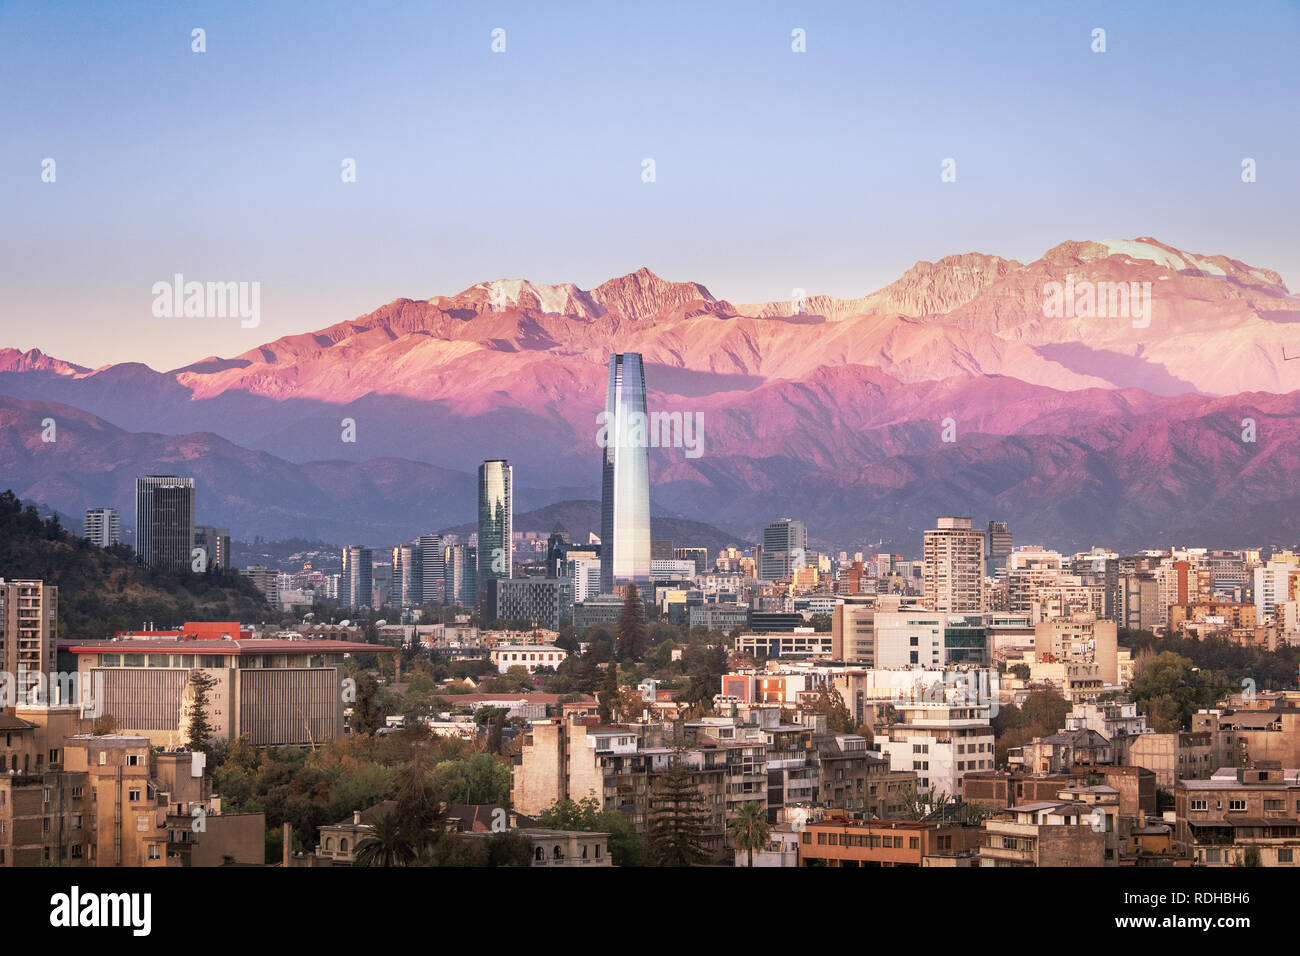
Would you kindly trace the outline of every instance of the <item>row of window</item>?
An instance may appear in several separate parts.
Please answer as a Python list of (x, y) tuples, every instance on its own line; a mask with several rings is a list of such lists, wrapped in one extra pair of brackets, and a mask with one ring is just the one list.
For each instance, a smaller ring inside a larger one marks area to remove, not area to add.
[[(906, 843), (906, 848), (915, 850), (920, 848), (920, 837), (909, 837), (874, 834), (829, 833), (819, 830), (816, 841), (817, 845), (823, 845), (853, 847), (903, 849)], [(803, 844), (812, 843), (811, 834), (805, 832), (802, 836)]]

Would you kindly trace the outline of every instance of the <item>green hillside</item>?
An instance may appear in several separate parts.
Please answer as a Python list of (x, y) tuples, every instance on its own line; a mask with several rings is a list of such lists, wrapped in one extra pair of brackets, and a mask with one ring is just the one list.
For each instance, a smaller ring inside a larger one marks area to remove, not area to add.
[(121, 545), (102, 550), (64, 530), (55, 516), (43, 521), (33, 506), (23, 504), (10, 490), (0, 494), (0, 579), (40, 579), (59, 588), (59, 637), (64, 638), (103, 638), (116, 630), (137, 629), (150, 620), (160, 629), (189, 620), (238, 620), (243, 622), (278, 621), (280, 617), (253, 584), (232, 571), (199, 574), (150, 570), (139, 563), (131, 548)]

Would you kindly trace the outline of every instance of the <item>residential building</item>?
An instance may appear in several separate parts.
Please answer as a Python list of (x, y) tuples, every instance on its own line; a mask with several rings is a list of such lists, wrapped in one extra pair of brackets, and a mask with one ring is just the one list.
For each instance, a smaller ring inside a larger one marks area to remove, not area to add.
[(986, 608), (984, 581), (986, 532), (973, 528), (970, 517), (939, 517), (936, 528), (924, 533), (922, 587), (925, 604), (934, 611), (959, 614), (981, 612)]
[(1265, 760), (1250, 768), (1221, 767), (1206, 780), (1179, 780), (1175, 786), (1176, 839), (1184, 847), (1195, 864), (1205, 866), (1296, 866), (1300, 858), (1300, 771), (1281, 767), (1278, 762)]
[(8, 580), (0, 577), (0, 673), (13, 676), (15, 696), (20, 700), (34, 687), (46, 683), (56, 669), (59, 622), (57, 587), (44, 584), (43, 580)]
[(83, 536), (96, 546), (106, 548), (120, 542), (120, 520), (118, 510), (111, 508), (86, 509), (84, 514), (83, 531)]

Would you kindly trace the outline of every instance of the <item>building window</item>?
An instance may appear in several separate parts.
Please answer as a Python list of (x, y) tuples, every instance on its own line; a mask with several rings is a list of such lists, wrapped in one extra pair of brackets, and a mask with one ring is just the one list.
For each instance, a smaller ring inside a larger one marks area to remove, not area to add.
[(128, 795), (129, 802), (139, 802), (141, 798), (141, 789), (130, 789)]
[(1229, 805), (1228, 809), (1230, 812), (1237, 811), (1244, 811), (1246, 808), (1246, 801), (1243, 799), (1234, 799), (1229, 801)]
[(161, 858), (159, 845), (151, 844), (148, 848), (148, 859), (152, 861), (158, 860)]
[(1277, 852), (1277, 862), (1280, 864), (1284, 863), (1289, 864), (1293, 862), (1293, 850), (1290, 848), (1279, 848)]

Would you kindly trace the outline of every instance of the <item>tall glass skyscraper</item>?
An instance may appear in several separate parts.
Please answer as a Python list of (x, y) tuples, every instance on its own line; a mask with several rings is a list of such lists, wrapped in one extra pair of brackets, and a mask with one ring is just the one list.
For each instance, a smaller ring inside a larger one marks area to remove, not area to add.
[(636, 352), (610, 355), (605, 415), (602, 490), (601, 555), (600, 581), (602, 593), (612, 593), (617, 583), (630, 582), (642, 583), (649, 581), (651, 548), (650, 529), (648, 446), (649, 432), (646, 393), (642, 356)]
[(487, 595), (488, 582), (493, 579), (510, 577), (512, 565), (512, 468), (506, 460), (485, 460), (478, 468), (478, 510), (477, 573), (476, 577), (478, 604), (482, 607)]

